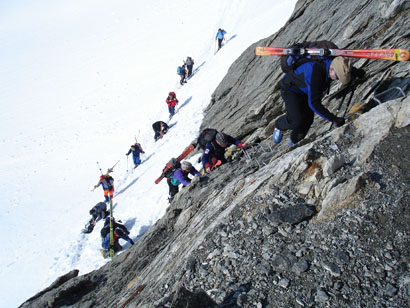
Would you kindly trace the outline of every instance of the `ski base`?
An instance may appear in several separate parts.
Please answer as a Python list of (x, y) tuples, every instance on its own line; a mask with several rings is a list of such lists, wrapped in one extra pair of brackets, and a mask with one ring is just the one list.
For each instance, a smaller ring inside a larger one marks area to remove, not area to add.
[(256, 47), (255, 51), (255, 55), (262, 56), (271, 56), (294, 55), (303, 55), (334, 56), (341, 56), (359, 58), (375, 59), (395, 61), (409, 61), (410, 55), (410, 51), (406, 49), (334, 49), (300, 48), (292, 48), (270, 47)]

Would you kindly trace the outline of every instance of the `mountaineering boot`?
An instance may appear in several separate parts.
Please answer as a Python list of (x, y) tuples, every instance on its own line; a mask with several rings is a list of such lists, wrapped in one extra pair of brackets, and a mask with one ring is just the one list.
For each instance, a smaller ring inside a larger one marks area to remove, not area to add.
[(275, 144), (279, 144), (281, 142), (283, 135), (283, 134), (279, 129), (275, 128), (273, 134), (273, 140)]

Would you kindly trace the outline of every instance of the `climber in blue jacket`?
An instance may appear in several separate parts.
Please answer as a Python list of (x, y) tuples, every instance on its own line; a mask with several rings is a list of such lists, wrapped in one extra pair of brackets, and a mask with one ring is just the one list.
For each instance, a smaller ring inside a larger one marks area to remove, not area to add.
[(291, 147), (303, 139), (307, 134), (314, 120), (314, 113), (331, 122), (337, 127), (342, 126), (345, 122), (344, 117), (337, 117), (322, 105), (321, 101), (324, 94), (328, 89), (332, 80), (338, 80), (343, 84), (349, 84), (351, 77), (351, 61), (347, 58), (341, 57), (337, 57), (333, 59), (325, 59), (321, 61), (312, 61), (304, 63), (299, 66), (293, 71), (284, 75), (281, 81), (281, 95), (285, 103), (286, 110), (286, 114), (276, 120), (273, 135), (273, 141), (277, 144), (281, 142), (284, 131), (291, 130), (290, 138), (288, 143)]

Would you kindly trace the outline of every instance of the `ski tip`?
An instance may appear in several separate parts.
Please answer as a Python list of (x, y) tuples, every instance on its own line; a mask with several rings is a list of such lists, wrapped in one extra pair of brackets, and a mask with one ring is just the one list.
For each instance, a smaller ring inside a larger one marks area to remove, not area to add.
[(395, 52), (395, 57), (396, 61), (409, 61), (410, 55), (410, 51), (406, 49), (396, 49)]

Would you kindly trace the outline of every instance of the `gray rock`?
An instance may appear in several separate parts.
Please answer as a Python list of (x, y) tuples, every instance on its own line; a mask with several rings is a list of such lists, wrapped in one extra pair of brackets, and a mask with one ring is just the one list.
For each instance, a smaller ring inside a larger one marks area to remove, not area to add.
[(271, 213), (268, 217), (269, 220), (276, 225), (284, 223), (297, 224), (304, 220), (312, 217), (316, 212), (315, 208), (307, 204), (298, 204), (296, 205), (283, 208)]

